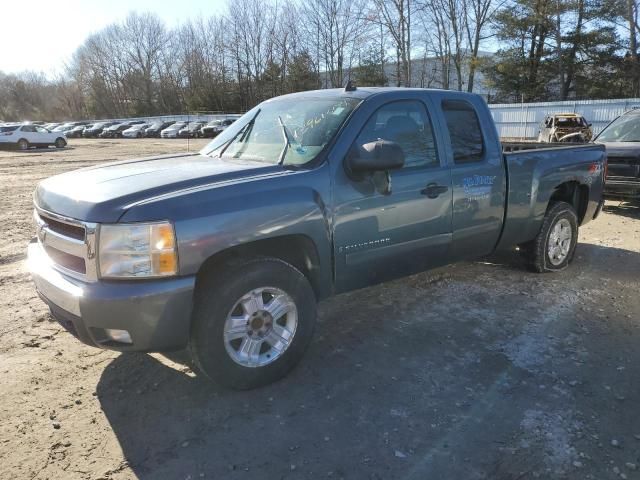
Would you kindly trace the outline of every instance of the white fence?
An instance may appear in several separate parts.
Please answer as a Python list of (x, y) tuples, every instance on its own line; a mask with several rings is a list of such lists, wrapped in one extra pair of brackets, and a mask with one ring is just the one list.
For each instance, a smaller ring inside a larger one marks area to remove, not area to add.
[(546, 115), (557, 113), (578, 113), (583, 115), (592, 126), (594, 133), (598, 133), (612, 120), (626, 111), (635, 107), (640, 108), (640, 98), (633, 98), (629, 99), (595, 100), (566, 101), (510, 104), (489, 104), (500, 138), (517, 139), (537, 139), (540, 125)]

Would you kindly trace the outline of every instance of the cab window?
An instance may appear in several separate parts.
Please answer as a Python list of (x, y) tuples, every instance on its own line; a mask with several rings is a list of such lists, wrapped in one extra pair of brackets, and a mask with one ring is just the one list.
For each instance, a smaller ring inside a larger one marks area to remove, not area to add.
[(445, 100), (441, 103), (446, 122), (453, 152), (454, 162), (456, 165), (482, 162), (484, 159), (484, 145), (481, 127), (475, 110), (469, 102), (461, 100)]
[(404, 168), (418, 167), (423, 168), (435, 167), (440, 166), (436, 150), (435, 141), (431, 122), (422, 102), (412, 100), (392, 102), (381, 107), (370, 117), (365, 126), (358, 136), (355, 144), (359, 146), (379, 140), (393, 141), (401, 147), (405, 156)]

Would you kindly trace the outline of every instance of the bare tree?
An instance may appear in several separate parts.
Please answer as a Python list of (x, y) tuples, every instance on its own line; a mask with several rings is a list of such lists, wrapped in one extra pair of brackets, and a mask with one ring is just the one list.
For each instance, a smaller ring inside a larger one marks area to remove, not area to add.
[(374, 0), (374, 4), (378, 13), (379, 21), (388, 32), (393, 40), (396, 53), (396, 76), (397, 86), (404, 86), (408, 87), (412, 86), (411, 60), (411, 0)]
[(473, 92), (475, 76), (479, 60), (478, 54), (482, 41), (488, 38), (487, 31), (492, 17), (495, 12), (504, 5), (506, 0), (463, 0), (464, 18), (464, 25), (470, 50), (469, 68), (467, 82), (467, 92)]
[(359, 47), (362, 40), (366, 35), (368, 26), (365, 16), (367, 1), (363, 0), (310, 0), (301, 4), (300, 8), (304, 21), (306, 33), (309, 40), (309, 53), (314, 50), (312, 43), (316, 42), (317, 60), (320, 70), (325, 70), (325, 86), (339, 87), (344, 84), (345, 74), (356, 62)]

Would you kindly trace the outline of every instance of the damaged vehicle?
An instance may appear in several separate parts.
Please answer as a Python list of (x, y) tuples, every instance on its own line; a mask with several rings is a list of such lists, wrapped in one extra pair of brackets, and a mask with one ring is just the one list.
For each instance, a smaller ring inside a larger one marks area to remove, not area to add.
[(592, 131), (591, 126), (582, 115), (574, 113), (560, 113), (546, 116), (541, 125), (538, 138), (538, 142), (557, 143), (586, 143), (590, 141), (592, 137)]
[(454, 262), (483, 257), (497, 250), (520, 250), (533, 272), (556, 272), (567, 268), (574, 258), (579, 227), (595, 219), (601, 210), (606, 157), (602, 144), (512, 150), (508, 144), (501, 144), (487, 104), (480, 95), (452, 91), (402, 88), (355, 88), (350, 84), (343, 88), (289, 94), (262, 102), (225, 129), (199, 153), (176, 154), (105, 164), (57, 175), (39, 183), (34, 193), (35, 239), (28, 245), (28, 264), (37, 291), (56, 319), (70, 332), (88, 345), (122, 351), (164, 351), (188, 348), (200, 372), (224, 385), (245, 390), (281, 379), (300, 361), (313, 336), (318, 300)]
[(605, 196), (611, 199), (640, 202), (640, 109), (633, 109), (616, 118), (594, 139), (595, 143), (605, 145), (608, 159), (608, 170), (605, 187)]

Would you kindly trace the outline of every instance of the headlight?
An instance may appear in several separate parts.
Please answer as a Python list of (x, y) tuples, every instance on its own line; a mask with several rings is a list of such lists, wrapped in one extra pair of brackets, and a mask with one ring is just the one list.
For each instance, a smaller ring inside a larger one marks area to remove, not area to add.
[(176, 275), (178, 266), (174, 228), (168, 221), (148, 224), (116, 224), (100, 226), (99, 247), (99, 269), (101, 278), (121, 278), (160, 277)]

